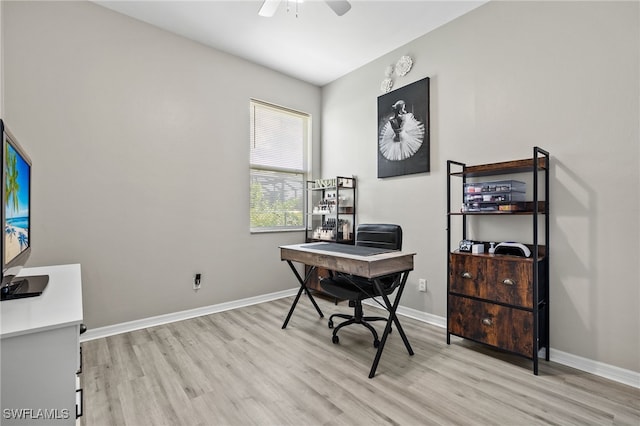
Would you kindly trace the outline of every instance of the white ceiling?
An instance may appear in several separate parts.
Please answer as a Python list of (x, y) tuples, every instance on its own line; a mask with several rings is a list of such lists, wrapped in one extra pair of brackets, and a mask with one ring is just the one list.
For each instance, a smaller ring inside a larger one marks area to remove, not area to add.
[(258, 16), (262, 0), (167, 1), (163, 0), (121, 1), (98, 0), (97, 4), (223, 51), (246, 59), (316, 85), (322, 86), (464, 14), (488, 1), (434, 0), (351, 0), (352, 9), (339, 18), (322, 0), (307, 0), (298, 7), (298, 15), (293, 0), (282, 0), (274, 16), (269, 18)]

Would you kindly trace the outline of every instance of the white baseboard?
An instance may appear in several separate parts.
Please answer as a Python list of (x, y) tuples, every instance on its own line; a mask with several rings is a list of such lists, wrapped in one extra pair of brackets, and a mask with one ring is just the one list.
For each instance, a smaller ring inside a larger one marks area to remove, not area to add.
[[(640, 389), (640, 372), (625, 369), (568, 353), (550, 347), (550, 361), (586, 372), (627, 385)], [(405, 316), (433, 325), (446, 329), (446, 318), (427, 313), (410, 308), (399, 306), (397, 310), (397, 314)], [(543, 348), (540, 353), (542, 358), (546, 355)], [(364, 302), (373, 306), (378, 306), (378, 305), (368, 302)]]
[(160, 325), (225, 311), (261, 303), (295, 295), (298, 289), (294, 289), (286, 290), (248, 298), (182, 311), (127, 322), (88, 330), (87, 332), (80, 336), (80, 341), (83, 342), (141, 329)]
[(446, 318), (438, 316), (414, 309), (401, 306), (398, 306), (397, 313), (401, 315), (415, 319), (429, 324), (443, 328), (446, 328)]
[[(147, 318), (89, 330), (81, 336), (80, 341), (82, 342), (159, 325), (252, 305), (295, 295), (298, 289), (291, 289), (214, 305)], [(557, 363), (640, 389), (640, 372), (625, 369), (550, 348), (550, 360)], [(446, 329), (446, 318), (399, 305), (397, 312), (398, 314)], [(370, 305), (378, 307), (375, 303)]]
[(550, 348), (550, 360), (554, 362), (602, 377), (640, 389), (640, 373), (634, 371), (621, 368), (565, 352)]

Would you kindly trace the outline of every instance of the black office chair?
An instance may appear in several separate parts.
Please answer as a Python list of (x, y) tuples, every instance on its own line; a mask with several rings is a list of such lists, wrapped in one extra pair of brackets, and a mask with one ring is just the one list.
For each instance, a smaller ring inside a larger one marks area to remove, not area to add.
[[(387, 318), (376, 316), (363, 316), (362, 300), (379, 296), (373, 281), (365, 278), (340, 273), (332, 272), (330, 276), (319, 280), (323, 291), (336, 298), (349, 300), (349, 306), (354, 308), (354, 315), (340, 314), (331, 314), (328, 324), (329, 328), (334, 328), (332, 339), (334, 344), (339, 343), (338, 331), (343, 327), (352, 324), (361, 324), (370, 330), (374, 337), (373, 346), (377, 348), (380, 343), (377, 331), (367, 322), (378, 321), (387, 321)], [(360, 224), (356, 230), (356, 245), (394, 250), (402, 250), (402, 229), (399, 225), (385, 224)], [(380, 278), (382, 292), (386, 295), (391, 294), (401, 282), (401, 273)], [(343, 318), (347, 320), (334, 327), (333, 317)]]

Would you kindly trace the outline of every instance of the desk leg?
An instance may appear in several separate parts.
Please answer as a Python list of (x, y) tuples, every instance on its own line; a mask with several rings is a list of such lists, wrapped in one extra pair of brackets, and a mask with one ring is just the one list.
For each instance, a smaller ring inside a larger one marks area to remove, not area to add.
[[(400, 286), (398, 292), (393, 308), (392, 314), (393, 316), (393, 320), (399, 333), (402, 338), (409, 355), (414, 355), (414, 352), (402, 327), (400, 323), (396, 314), (397, 307), (398, 305), (408, 277), (409, 272), (406, 272), (403, 277), (403, 281)], [(386, 299), (385, 303), (389, 304), (390, 303), (386, 295), (382, 297)]]
[(402, 295), (409, 273), (408, 271), (403, 274), (396, 298), (392, 306), (389, 299), (382, 291), (379, 280), (374, 280), (378, 294), (381, 294), (389, 313), (389, 317), (384, 331), (370, 371), (369, 378), (373, 378), (383, 351), (386, 340), (391, 329), (392, 321), (396, 326), (396, 328), (401, 336), (410, 356), (415, 355), (401, 325), (395, 313)]
[(316, 267), (314, 266), (311, 267), (303, 280), (295, 267), (291, 261), (287, 260), (287, 262), (292, 270), (297, 279), (300, 284), (300, 288), (296, 296), (288, 314), (284, 323), (282, 329), (286, 328), (296, 306), (302, 293), (305, 292), (311, 301), (315, 308), (321, 318), (324, 318), (324, 316), (318, 305), (306, 286), (306, 282), (307, 283), (312, 273), (315, 271)]

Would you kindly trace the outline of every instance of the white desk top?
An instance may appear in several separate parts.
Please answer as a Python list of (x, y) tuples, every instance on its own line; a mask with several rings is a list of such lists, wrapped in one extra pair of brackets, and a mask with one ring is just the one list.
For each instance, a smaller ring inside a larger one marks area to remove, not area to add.
[(19, 299), (7, 300), (0, 302), (0, 335), (1, 339), (72, 325), (81, 324), (83, 320), (82, 299), (81, 268), (79, 264), (27, 268), (23, 268), (18, 276), (49, 275), (49, 282), (41, 296)]

